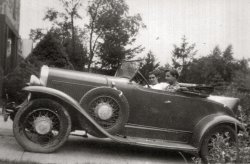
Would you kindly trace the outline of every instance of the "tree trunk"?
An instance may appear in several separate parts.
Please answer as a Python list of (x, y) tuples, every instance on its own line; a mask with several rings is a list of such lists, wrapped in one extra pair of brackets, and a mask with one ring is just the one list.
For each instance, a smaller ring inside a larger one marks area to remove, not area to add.
[(74, 16), (72, 12), (71, 17), (71, 23), (72, 37), (72, 42), (71, 40), (72, 44), (72, 54), (71, 54), (74, 59), (75, 55), (75, 37), (74, 24), (74, 20), (73, 16)]

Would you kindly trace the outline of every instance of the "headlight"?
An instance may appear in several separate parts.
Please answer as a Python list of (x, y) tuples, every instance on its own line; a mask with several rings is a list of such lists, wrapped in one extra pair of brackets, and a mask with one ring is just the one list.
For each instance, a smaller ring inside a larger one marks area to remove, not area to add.
[(42, 84), (42, 85), (46, 86), (47, 84), (48, 77), (49, 71), (49, 67), (45, 65), (43, 66), (42, 66), (40, 74), (40, 80)]
[(39, 79), (34, 75), (31, 75), (30, 80), (30, 85), (41, 85), (41, 83)]

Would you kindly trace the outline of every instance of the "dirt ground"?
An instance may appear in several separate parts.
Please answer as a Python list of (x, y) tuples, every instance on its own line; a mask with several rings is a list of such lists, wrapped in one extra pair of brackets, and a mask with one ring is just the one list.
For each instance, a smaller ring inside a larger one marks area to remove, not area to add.
[(12, 130), (12, 121), (4, 122), (2, 116), (0, 116), (0, 163), (6, 163), (3, 161), (8, 161), (16, 163), (34, 163), (67, 164), (73, 164), (77, 163), (79, 164), (83, 163), (94, 164), (149, 164), (184, 163), (184, 160), (178, 152), (156, 149), (134, 146), (129, 145), (119, 144), (108, 139), (99, 139), (89, 136), (88, 138), (84, 138), (71, 135), (66, 143), (57, 151), (53, 153), (48, 154), (34, 153), (24, 151), (22, 147), (17, 143), (13, 135)]

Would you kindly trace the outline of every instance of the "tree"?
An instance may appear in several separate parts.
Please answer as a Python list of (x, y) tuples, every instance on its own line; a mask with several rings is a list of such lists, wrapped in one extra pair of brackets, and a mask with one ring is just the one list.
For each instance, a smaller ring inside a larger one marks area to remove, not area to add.
[(195, 59), (190, 63), (188, 71), (186, 73), (186, 81), (192, 83), (209, 84), (215, 86), (220, 86), (221, 88), (225, 88), (232, 85), (236, 88), (242, 87), (240, 88), (248, 87), (247, 85), (249, 82), (250, 77), (248, 76), (249, 72), (248, 62), (246, 59), (238, 60), (234, 59), (233, 56), (232, 45), (228, 45), (224, 51), (223, 51), (218, 47), (220, 46), (216, 46), (208, 56), (204, 56), (198, 59)]
[(243, 58), (243, 59), (240, 60), (236, 62), (236, 66), (233, 68), (235, 68), (234, 73), (232, 79), (233, 84), (236, 88), (247, 89), (249, 90), (250, 88), (250, 69), (248, 64), (248, 60)]
[(228, 63), (232, 62), (234, 60), (233, 55), (233, 49), (232, 45), (231, 45), (227, 46), (227, 47), (223, 53), (223, 59)]
[(220, 85), (225, 81), (224, 76), (224, 72), (225, 64), (223, 60), (222, 53), (222, 52), (219, 47), (220, 46), (216, 46), (208, 56), (205, 56), (198, 59), (195, 59), (189, 64), (189, 68), (186, 72), (186, 82), (197, 83), (202, 83), (214, 85)]
[(193, 44), (189, 45), (185, 36), (183, 36), (181, 45), (179, 47), (176, 45), (174, 45), (174, 50), (172, 52), (172, 57), (173, 67), (176, 69), (180, 69), (180, 81), (181, 81), (185, 82), (187, 77), (186, 72), (187, 72), (189, 68), (188, 68), (190, 64), (193, 60), (193, 59), (197, 52), (197, 50), (195, 50), (195, 44)]
[(139, 14), (132, 16), (128, 16), (128, 7), (124, 0), (95, 0), (89, 3), (88, 12), (90, 20), (87, 26), (89, 30), (89, 57), (88, 70), (93, 62), (95, 53), (100, 60), (97, 64), (101, 65), (101, 68), (111, 69), (115, 70), (121, 63), (121, 60), (133, 58), (134, 54), (142, 51), (142, 47), (140, 46), (129, 48), (127, 47), (130, 46), (136, 41), (135, 37), (138, 33), (141, 27), (145, 27)]
[(30, 56), (25, 60), (30, 61), (28, 62), (32, 63), (38, 68), (45, 64), (49, 66), (55, 67), (68, 69), (72, 69), (73, 67), (69, 60), (68, 56), (65, 52), (64, 49), (60, 43), (60, 41), (56, 39), (53, 35), (53, 33), (48, 33), (37, 45)]
[(76, 70), (83, 70), (84, 68), (85, 63), (87, 63), (87, 52), (86, 48), (83, 44), (83, 40), (85, 39), (85, 31), (75, 25), (75, 20), (80, 19), (81, 19), (81, 17), (78, 12), (80, 8), (82, 5), (80, 0), (60, 0), (64, 10), (63, 12), (60, 12), (52, 8), (51, 8), (47, 10), (43, 20), (47, 20), (51, 22), (52, 26), (48, 31), (41, 29), (40, 28), (31, 30), (30, 36), (34, 41), (38, 41), (49, 32), (49, 33), (53, 33), (54, 36), (61, 41), (61, 43), (65, 48), (65, 50), (68, 54), (70, 60)]
[(149, 51), (147, 54), (147, 55), (144, 59), (145, 62), (141, 68), (140, 71), (145, 77), (148, 77), (150, 72), (151, 72), (158, 68), (160, 64), (159, 63), (158, 61), (157, 63), (155, 56), (152, 52), (153, 51)]
[(223, 60), (224, 64), (225, 65), (223, 74), (225, 81), (232, 81), (233, 76), (233, 72), (236, 68), (235, 69), (236, 63), (235, 64), (236, 60), (233, 57), (233, 49), (232, 45), (229, 45), (225, 50), (222, 55)]

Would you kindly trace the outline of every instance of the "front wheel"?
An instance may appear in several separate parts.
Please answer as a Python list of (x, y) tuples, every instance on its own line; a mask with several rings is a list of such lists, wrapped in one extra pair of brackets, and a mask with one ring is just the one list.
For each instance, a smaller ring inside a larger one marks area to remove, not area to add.
[(17, 141), (25, 150), (33, 152), (48, 153), (52, 152), (59, 148), (67, 139), (70, 133), (71, 129), (71, 120), (69, 115), (67, 111), (63, 106), (56, 102), (52, 100), (48, 99), (35, 99), (30, 102), (19, 110), (18, 111), (14, 119), (13, 128), (13, 132), (15, 137)]
[(230, 126), (226, 125), (220, 125), (213, 128), (206, 133), (201, 146), (200, 153), (202, 160), (205, 163), (211, 163), (211, 161), (216, 160), (215, 157), (218, 157), (219, 159), (220, 154), (218, 154), (218, 152), (221, 153), (226, 152), (224, 151), (228, 148), (232, 149), (235, 145), (236, 144), (237, 134), (235, 130)]

